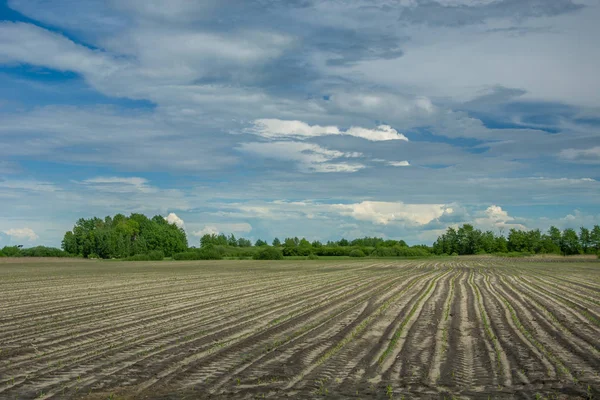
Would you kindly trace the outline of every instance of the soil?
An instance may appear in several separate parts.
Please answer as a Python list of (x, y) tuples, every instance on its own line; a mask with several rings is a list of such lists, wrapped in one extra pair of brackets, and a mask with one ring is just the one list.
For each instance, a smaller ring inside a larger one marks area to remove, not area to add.
[(498, 398), (588, 398), (600, 397), (600, 263), (586, 258), (533, 258), (528, 260), (487, 257), (456, 258), (406, 261), (314, 261), (110, 262), (63, 259), (2, 259), (0, 266), (0, 398), (77, 399), (307, 398)]

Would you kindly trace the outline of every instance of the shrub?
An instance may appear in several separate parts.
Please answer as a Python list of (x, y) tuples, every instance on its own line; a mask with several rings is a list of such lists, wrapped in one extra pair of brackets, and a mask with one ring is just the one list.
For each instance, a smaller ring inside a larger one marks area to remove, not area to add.
[[(128, 261), (150, 261), (149, 255), (147, 254), (135, 254), (137, 255), (130, 256), (123, 259), (123, 260)], [(92, 256), (88, 257), (91, 258), (91, 257)]]
[(313, 249), (314, 254), (321, 256), (348, 256), (352, 249), (350, 247), (332, 246), (324, 246), (319, 248)]
[(164, 258), (164, 252), (161, 250), (153, 250), (155, 251), (151, 251), (148, 253), (148, 257), (150, 261), (162, 261)]
[(312, 250), (310, 247), (283, 247), (282, 251), (284, 256), (307, 256), (311, 254)]
[(363, 251), (358, 249), (353, 249), (349, 254), (350, 257), (365, 257), (365, 255)]
[(2, 250), (2, 254), (3, 252), (5, 256), (10, 257), (17, 257), (21, 256), (21, 250), (16, 246), (5, 246)]
[(97, 259), (101, 258), (97, 255), (98, 254), (92, 253), (88, 255), (87, 258), (90, 259)]
[[(316, 260), (320, 258), (315, 254), (311, 253), (307, 258), (309, 260)], [(600, 255), (599, 256), (600, 258)]]
[(457, 256), (459, 255), (455, 252), (454, 252), (450, 255), (453, 256)]
[(219, 249), (215, 248), (206, 247), (196, 252), (197, 256), (198, 256), (197, 260), (221, 260), (223, 257), (222, 252), (219, 251)]
[(0, 253), (0, 257), (6, 257), (6, 256), (1, 250)]
[(178, 253), (174, 254), (172, 258), (175, 260), (194, 260), (198, 259), (197, 256), (197, 252), (195, 251), (190, 251), (186, 252)]
[(279, 248), (271, 247), (267, 247), (263, 246), (260, 251), (254, 254), (253, 259), (258, 260), (281, 260), (285, 257), (283, 257), (283, 253)]
[(20, 255), (24, 257), (68, 257), (69, 255), (61, 249), (51, 247), (41, 246), (31, 247), (33, 248), (20, 249)]
[(399, 245), (392, 247), (380, 247), (374, 250), (372, 253), (373, 256), (382, 257), (428, 257), (432, 255), (428, 250), (422, 247), (415, 247), (411, 248), (406, 246), (400, 246)]
[(174, 254), (173, 257), (174, 260), (221, 260), (223, 257), (221, 250), (218, 246), (208, 245), (203, 248), (199, 249), (192, 250), (185, 252)]
[(373, 256), (382, 257), (392, 257), (397, 255), (394, 248), (392, 247), (380, 247), (376, 249), (375, 249), (372, 254)]

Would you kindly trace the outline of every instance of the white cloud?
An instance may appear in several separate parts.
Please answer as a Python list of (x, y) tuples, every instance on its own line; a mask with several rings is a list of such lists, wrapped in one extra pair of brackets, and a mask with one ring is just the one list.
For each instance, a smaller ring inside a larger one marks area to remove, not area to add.
[(504, 210), (499, 206), (495, 205), (491, 205), (485, 210), (478, 213), (479, 217), (475, 218), (473, 222), (477, 226), (484, 229), (509, 229), (513, 228), (517, 229), (526, 230), (526, 226), (515, 221), (514, 217), (509, 216), (508, 212)]
[(155, 188), (148, 185), (148, 181), (144, 178), (136, 177), (95, 177), (80, 182), (96, 190), (105, 192), (120, 193), (140, 192), (143, 193), (155, 193), (158, 189)]
[(363, 164), (343, 162), (338, 160), (345, 158), (354, 158), (361, 157), (363, 154), (356, 152), (343, 152), (327, 149), (315, 144), (301, 142), (287, 141), (280, 141), (276, 142), (253, 142), (240, 144), (239, 150), (253, 155), (275, 160), (286, 161), (290, 161), (296, 163), (301, 171), (306, 172), (355, 172), (365, 167)]
[[(342, 68), (345, 73), (361, 77), (370, 83), (400, 89), (409, 88), (414, 92), (433, 98), (448, 98), (467, 101), (476, 97), (478, 91), (487, 86), (496, 84), (512, 88), (523, 88), (526, 92), (523, 97), (529, 100), (564, 102), (585, 106), (596, 107), (600, 100), (600, 80), (594, 78), (594, 71), (600, 62), (600, 55), (593, 40), (597, 35), (597, 20), (600, 9), (595, 5), (582, 12), (561, 17), (547, 18), (518, 25), (526, 32), (528, 28), (542, 30), (536, 34), (516, 34), (509, 29), (516, 25), (510, 21), (479, 24), (469, 27), (457, 28), (429, 27), (425, 30), (414, 27), (406, 29), (407, 33), (417, 34), (419, 39), (406, 43), (404, 56), (389, 60), (382, 59), (359, 63), (349, 68)], [(562, 79), (551, 86), (546, 83), (559, 75)], [(560, 54), (569, 54), (569, 57), (556, 57)], [(574, 47), (574, 40), (578, 45)]]
[(184, 228), (185, 226), (185, 222), (174, 213), (169, 213), (167, 217), (164, 217), (165, 220), (170, 224), (174, 224), (178, 227), (180, 228)]
[(54, 192), (60, 190), (57, 186), (49, 182), (46, 182), (34, 180), (7, 180), (3, 181), (0, 181), (0, 188), (15, 190), (23, 190), (35, 192)]
[(600, 163), (600, 146), (590, 148), (586, 149), (575, 149), (571, 148), (562, 150), (559, 154), (560, 157), (566, 160), (585, 163)]
[(147, 183), (147, 179), (136, 177), (98, 177), (94, 178), (87, 179), (83, 181), (84, 183), (99, 184), (121, 184), (132, 185), (138, 187), (143, 186)]
[(7, 230), (3, 231), (5, 234), (11, 237), (16, 239), (23, 240), (33, 241), (38, 239), (40, 237), (30, 228), (14, 228)]
[(400, 140), (409, 141), (406, 137), (388, 125), (380, 125), (375, 129), (371, 129), (354, 126), (345, 131), (341, 130), (336, 126), (330, 126), (310, 125), (304, 122), (295, 120), (263, 119), (258, 119), (254, 121), (254, 126), (247, 131), (266, 138), (273, 139), (290, 137), (300, 139), (322, 136), (333, 135), (344, 135), (357, 137), (372, 141), (377, 141)]
[(365, 221), (369, 221), (378, 224), (386, 225), (392, 222), (399, 221), (419, 225), (424, 225), (439, 217), (445, 212), (451, 212), (451, 209), (442, 204), (407, 204), (400, 202), (364, 201), (360, 203), (350, 204), (341, 204), (333, 205), (332, 209), (337, 211), (343, 215), (350, 216), (355, 219)]
[(522, 178), (474, 178), (468, 179), (468, 182), (476, 184), (492, 184), (498, 187), (514, 187), (517, 185), (525, 185), (529, 187), (533, 185), (538, 185), (542, 187), (560, 187), (575, 186), (588, 187), (599, 182), (592, 178), (568, 178), (564, 177), (560, 178), (540, 177), (524, 177)]
[(187, 196), (180, 189), (162, 188), (150, 184), (147, 179), (139, 177), (130, 177), (100, 176), (78, 181), (70, 181), (76, 185), (73, 190), (64, 189), (66, 197), (77, 204), (84, 203), (89, 207), (97, 207), (107, 210), (111, 215), (115, 209), (124, 212), (148, 212), (161, 214), (171, 210), (187, 210), (191, 208)]
[(199, 230), (192, 232), (192, 235), (200, 237), (206, 234), (232, 233), (247, 233), (252, 231), (252, 226), (247, 223), (216, 223), (212, 224), (208, 224)]
[(423, 96), (413, 97), (400, 94), (396, 91), (392, 93), (383, 91), (370, 91), (366, 89), (360, 91), (346, 90), (339, 89), (333, 92), (327, 101), (323, 102), (323, 106), (329, 109), (333, 112), (340, 112), (347, 113), (351, 115), (360, 115), (370, 119), (374, 119), (392, 121), (396, 124), (402, 124), (402, 126), (419, 125), (436, 116), (438, 109), (429, 98)]
[(42, 65), (63, 71), (73, 71), (84, 74), (90, 81), (99, 84), (109, 78), (120, 69), (127, 67), (124, 63), (104, 52), (93, 50), (77, 44), (62, 35), (48, 31), (35, 25), (27, 23), (0, 21), (0, 63), (26, 63), (36, 65)]
[(392, 161), (388, 162), (388, 165), (397, 167), (401, 167), (410, 166), (410, 163), (407, 161)]

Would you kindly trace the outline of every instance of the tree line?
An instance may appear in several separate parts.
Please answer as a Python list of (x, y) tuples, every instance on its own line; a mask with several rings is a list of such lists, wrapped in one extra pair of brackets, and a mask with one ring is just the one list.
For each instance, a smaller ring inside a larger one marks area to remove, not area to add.
[(337, 256), (364, 257), (368, 256), (383, 257), (420, 257), (432, 255), (431, 249), (424, 245), (408, 246), (404, 240), (392, 240), (373, 237), (367, 237), (350, 240), (343, 238), (337, 241), (328, 241), (324, 243), (316, 240), (311, 242), (305, 238), (291, 237), (286, 238), (282, 241), (278, 238), (274, 239), (270, 245), (260, 238), (253, 243), (249, 240), (244, 238), (237, 238), (232, 234), (228, 236), (224, 234), (204, 234), (200, 240), (200, 248), (190, 250), (183, 254), (175, 255), (174, 259), (216, 259), (225, 257), (240, 258), (271, 259), (280, 259), (284, 257), (310, 257), (308, 258)]
[(409, 246), (405, 241), (370, 237), (323, 242), (316, 240), (311, 242), (305, 238), (289, 237), (282, 240), (275, 238), (270, 244), (261, 238), (255, 241), (232, 234), (205, 234), (200, 239), (199, 246), (188, 247), (188, 241), (184, 230), (168, 222), (160, 215), (149, 218), (142, 214), (134, 213), (127, 217), (122, 214), (100, 218), (79, 219), (71, 231), (66, 232), (62, 241), (62, 249), (41, 246), (24, 249), (13, 246), (7, 246), (0, 250), (0, 256), (58, 257), (75, 256), (87, 258), (138, 260), (161, 260), (165, 257), (181, 260), (234, 258), (275, 259), (286, 257), (307, 257), (311, 258), (338, 256), (363, 257), (424, 257), (438, 255), (501, 254), (513, 253), (522, 255), (533, 254), (598, 254), (600, 250), (600, 226), (596, 225), (592, 229), (580, 228), (579, 233), (572, 229), (560, 230), (552, 225), (545, 234), (538, 230), (526, 230), (510, 229), (507, 237), (490, 231), (482, 231), (467, 223), (457, 228), (449, 227), (431, 246), (421, 245)]
[(510, 229), (507, 238), (501, 234), (497, 235), (490, 231), (483, 232), (466, 223), (457, 229), (450, 227), (437, 239), (432, 248), (433, 253), (440, 255), (465, 255), (489, 253), (505, 253), (510, 252), (526, 254), (560, 254), (564, 255), (587, 254), (598, 254), (600, 250), (600, 226), (596, 225), (591, 229), (580, 227), (579, 234), (574, 229), (568, 228), (562, 231), (552, 225), (544, 234), (539, 229), (531, 230)]

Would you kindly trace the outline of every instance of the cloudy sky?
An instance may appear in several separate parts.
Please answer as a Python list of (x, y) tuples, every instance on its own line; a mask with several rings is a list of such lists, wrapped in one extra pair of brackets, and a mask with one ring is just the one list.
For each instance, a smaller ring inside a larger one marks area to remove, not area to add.
[(323, 240), (371, 235), (405, 239), (408, 243), (431, 243), (444, 227), (470, 221), (483, 229), (575, 227), (600, 223), (600, 2), (596, 0), (254, 0), (169, 0), (1, 0), (0, 5), (0, 244), (59, 245), (63, 234), (78, 218), (130, 212), (162, 215), (186, 228), (191, 245), (205, 232), (225, 232), (256, 239), (294, 235)]

